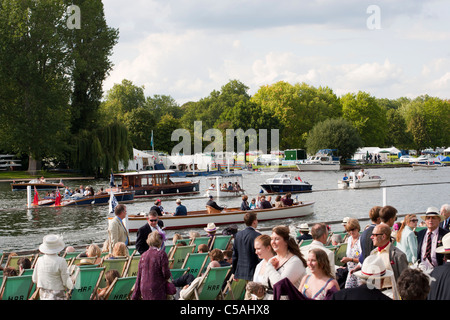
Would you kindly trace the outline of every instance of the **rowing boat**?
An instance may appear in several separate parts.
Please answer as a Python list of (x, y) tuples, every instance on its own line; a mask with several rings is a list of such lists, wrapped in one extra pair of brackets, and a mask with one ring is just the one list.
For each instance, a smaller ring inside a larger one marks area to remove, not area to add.
[[(243, 211), (238, 208), (226, 208), (225, 210), (219, 213), (210, 213), (206, 210), (188, 212), (188, 215), (184, 216), (173, 216), (170, 214), (159, 217), (159, 219), (163, 221), (165, 230), (171, 230), (203, 227), (212, 222), (218, 225), (243, 223), (245, 213), (248, 211)], [(257, 209), (253, 210), (257, 215), (258, 221), (267, 221), (302, 217), (310, 215), (314, 213), (314, 202), (304, 202), (299, 204), (287, 207), (263, 209)], [(137, 232), (138, 229), (147, 223), (147, 221), (144, 215), (140, 214), (141, 215), (128, 215), (126, 223), (129, 232)], [(114, 217), (109, 217), (110, 221)]]

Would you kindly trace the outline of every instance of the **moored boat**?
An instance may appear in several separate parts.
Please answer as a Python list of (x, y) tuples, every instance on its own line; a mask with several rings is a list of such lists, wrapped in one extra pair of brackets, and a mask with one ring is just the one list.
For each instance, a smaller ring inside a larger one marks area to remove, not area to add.
[(58, 182), (60, 183), (55, 183), (43, 181), (38, 179), (34, 179), (27, 182), (15, 182), (11, 183), (11, 187), (12, 191), (26, 191), (28, 186), (32, 186), (30, 187), (35, 188), (38, 190), (54, 190), (58, 188), (64, 188), (64, 185), (62, 181)]
[[(163, 221), (165, 230), (172, 230), (188, 228), (204, 227), (211, 222), (215, 223), (216, 225), (233, 224), (238, 224), (243, 223), (245, 213), (248, 211), (243, 211), (238, 208), (229, 208), (219, 213), (210, 213), (206, 210), (188, 212), (187, 216), (179, 216), (165, 215), (158, 218)], [(253, 210), (257, 215), (258, 221), (265, 221), (304, 217), (314, 213), (314, 206), (315, 202), (305, 202), (287, 207), (263, 209), (257, 209)], [(144, 215), (127, 215), (126, 224), (129, 232), (137, 232), (138, 229), (147, 223), (147, 221)], [(113, 217), (109, 217), (110, 221)]]
[(261, 184), (261, 186), (265, 192), (270, 193), (284, 193), (291, 192), (289, 193), (312, 192), (312, 185), (307, 182), (302, 181), (301, 177), (294, 177), (290, 174), (285, 173), (281, 173), (272, 178), (267, 179), (264, 184)]
[(340, 162), (339, 157), (337, 157), (332, 154), (335, 150), (327, 149), (319, 150), (319, 151), (316, 155), (309, 157), (309, 158), (298, 163), (296, 165), (299, 171), (336, 171), (340, 170)]
[(414, 163), (410, 166), (412, 166), (413, 170), (435, 170), (439, 167), (442, 167), (442, 164), (432, 163)]
[(118, 177), (121, 178), (121, 184), (116, 188), (110, 189), (114, 191), (124, 192), (135, 191), (135, 198), (154, 197), (169, 196), (190, 195), (199, 193), (199, 181), (172, 181), (170, 175), (175, 172), (172, 170), (152, 170), (148, 171), (144, 171), (130, 172), (114, 174), (114, 177)]
[(374, 188), (381, 187), (381, 186), (385, 181), (385, 179), (383, 179), (379, 176), (372, 176), (366, 175), (362, 178), (360, 178), (345, 180), (338, 180), (338, 188), (341, 189), (349, 189), (347, 188), (353, 189), (370, 188)]
[[(56, 198), (47, 197), (39, 201), (37, 206), (54, 207), (81, 206), (100, 205), (105, 205), (109, 204), (110, 197), (111, 197), (109, 193), (104, 193), (100, 194), (97, 194), (93, 196), (85, 196), (76, 198), (62, 199), (58, 202)], [(129, 191), (127, 192), (115, 192), (114, 195), (118, 203), (128, 203), (134, 200), (134, 191)]]

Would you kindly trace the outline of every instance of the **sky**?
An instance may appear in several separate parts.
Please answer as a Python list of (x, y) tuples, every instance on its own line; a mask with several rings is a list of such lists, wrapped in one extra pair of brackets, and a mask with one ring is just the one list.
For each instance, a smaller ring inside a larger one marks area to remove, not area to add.
[(253, 95), (263, 86), (282, 81), (294, 84), (303, 82), (315, 87), (330, 87), (337, 96), (364, 91), (378, 98), (396, 99), (400, 97), (414, 98), (425, 94), (450, 100), (450, 1), (446, 0), (261, 0), (129, 0), (103, 0), (108, 26), (119, 29), (119, 39), (111, 59), (114, 66), (104, 84), (105, 93), (124, 79), (132, 81), (134, 85), (143, 86), (146, 97), (157, 95), (169, 95), (181, 105), (186, 102), (200, 100), (232, 80), (239, 80), (249, 88), (249, 94)]

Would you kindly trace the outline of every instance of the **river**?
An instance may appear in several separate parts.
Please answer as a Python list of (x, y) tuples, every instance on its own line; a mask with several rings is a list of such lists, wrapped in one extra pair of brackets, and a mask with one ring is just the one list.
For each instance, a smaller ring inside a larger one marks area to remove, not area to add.
[[(108, 206), (85, 207), (46, 208), (26, 209), (26, 191), (11, 191), (10, 183), (0, 183), (0, 251), (9, 252), (37, 249), (44, 236), (51, 233), (63, 234), (66, 245), (80, 246), (95, 243), (102, 243), (106, 239), (107, 229)], [(370, 208), (376, 205), (383, 205), (383, 188), (351, 190), (337, 190), (337, 181), (342, 177), (344, 172), (297, 172), (288, 172), (313, 185), (313, 193), (298, 194), (298, 199), (304, 201), (315, 201), (315, 213), (307, 217), (296, 219), (265, 222), (258, 225), (263, 228), (270, 228), (278, 224), (295, 225), (305, 222), (310, 224), (315, 222), (338, 221), (347, 216), (359, 219), (367, 219)], [(440, 208), (443, 203), (450, 203), (450, 167), (443, 167), (436, 170), (424, 170), (414, 171), (410, 168), (391, 168), (369, 169), (370, 175), (379, 175), (386, 180), (386, 203), (397, 208), (400, 216), (409, 213), (425, 212), (428, 207), (433, 206)], [(260, 184), (275, 175), (275, 172), (257, 172), (255, 173), (243, 173), (243, 187), (250, 196), (256, 196), (261, 189)], [(190, 210), (203, 210), (206, 203), (206, 197), (202, 197), (207, 187), (207, 180), (204, 176), (192, 178), (174, 178), (174, 180), (200, 180), (201, 191), (199, 195), (183, 198), (183, 204)], [(148, 199), (127, 204), (129, 214), (148, 211), (154, 200)], [(82, 180), (65, 182), (72, 188), (82, 185), (91, 185), (97, 190), (108, 185), (108, 180)], [(241, 198), (222, 198), (215, 200), (221, 205), (240, 206)], [(169, 199), (161, 198), (164, 209), (172, 213), (175, 209), (175, 198)], [(189, 230), (177, 231), (185, 235)], [(167, 233), (169, 237), (175, 232), (171, 231)], [(341, 229), (338, 223), (334, 228)], [(202, 229), (198, 229), (199, 233), (204, 233)], [(362, 222), (362, 226), (368, 223)]]

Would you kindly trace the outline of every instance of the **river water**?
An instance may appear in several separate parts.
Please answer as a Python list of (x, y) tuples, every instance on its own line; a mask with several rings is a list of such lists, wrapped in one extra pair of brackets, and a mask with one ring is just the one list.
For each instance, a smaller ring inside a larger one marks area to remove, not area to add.
[[(370, 208), (376, 205), (383, 205), (383, 201), (397, 208), (400, 215), (423, 212), (430, 206), (440, 207), (443, 203), (450, 203), (450, 167), (443, 167), (436, 170), (414, 170), (407, 168), (386, 168), (369, 170), (370, 175), (379, 175), (386, 180), (386, 199), (382, 188), (350, 190), (337, 190), (337, 181), (342, 177), (344, 172), (288, 172), (313, 185), (313, 193), (298, 194), (298, 200), (307, 201), (315, 201), (315, 211), (313, 215), (302, 218), (265, 222), (261, 222), (259, 226), (263, 228), (270, 228), (278, 224), (295, 225), (305, 222), (310, 224), (316, 222), (340, 221), (346, 216), (361, 219), (367, 219)], [(108, 206), (27, 209), (26, 191), (11, 191), (10, 183), (0, 183), (0, 251), (8, 252), (37, 249), (44, 236), (51, 233), (63, 234), (66, 245), (78, 246), (93, 243), (102, 243), (106, 239), (107, 229)], [(247, 173), (243, 172), (243, 186), (250, 198), (259, 194), (261, 183), (274, 176), (277, 172), (265, 172)], [(210, 182), (206, 177), (196, 177), (192, 178), (176, 178), (172, 180), (200, 180), (200, 195), (182, 198), (188, 210), (204, 210), (206, 202), (205, 192)], [(127, 204), (129, 214), (148, 211), (154, 200), (148, 199)], [(108, 186), (109, 180), (66, 181), (72, 189), (81, 185), (91, 185), (96, 189)], [(215, 199), (220, 205), (239, 206), (241, 201), (238, 197)], [(175, 211), (175, 198), (169, 199), (161, 198), (164, 209), (169, 212)], [(187, 234), (189, 230), (182, 230), (177, 232)], [(173, 235), (174, 231), (169, 231), (168, 236)], [(335, 228), (340, 229), (340, 225), (336, 223)], [(197, 229), (200, 233), (204, 233), (202, 229)], [(362, 221), (362, 225), (369, 223)]]

